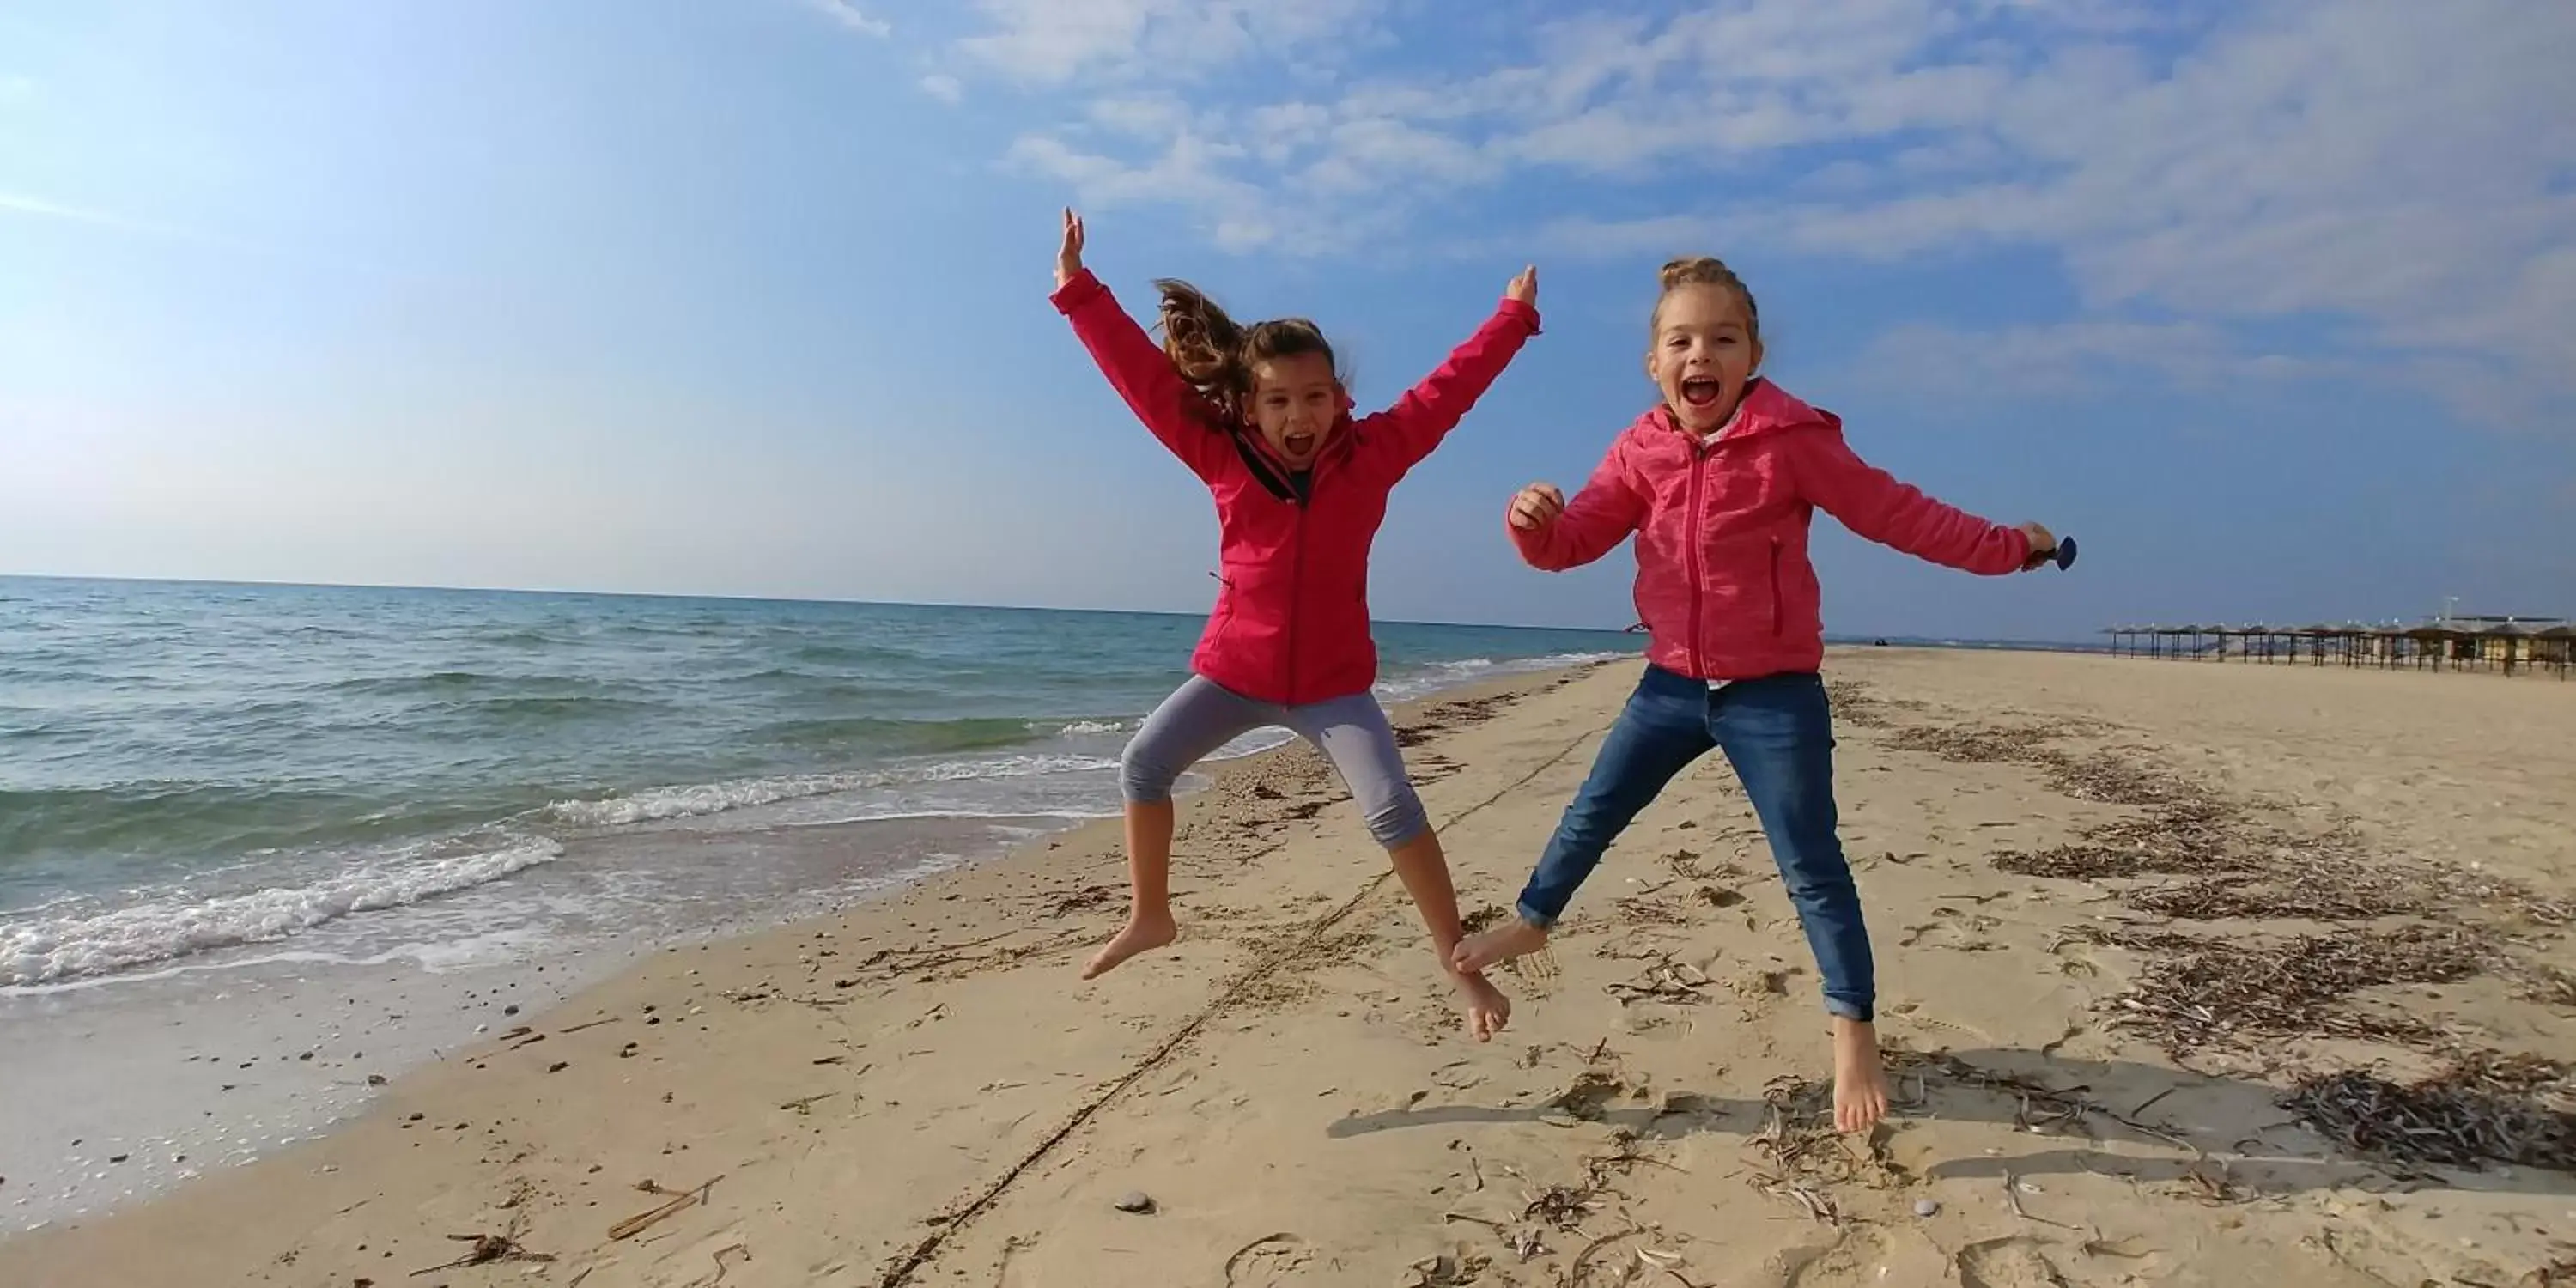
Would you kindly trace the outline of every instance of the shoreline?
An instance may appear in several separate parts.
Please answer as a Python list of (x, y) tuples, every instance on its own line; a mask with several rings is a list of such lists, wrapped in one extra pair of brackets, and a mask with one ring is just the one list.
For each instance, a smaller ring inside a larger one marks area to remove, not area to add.
[[(0, 1023), (14, 1038), (0, 1053), (0, 1084), (22, 1093), (0, 1126), (0, 1239), (103, 1216), (326, 1135), (367, 1114), (394, 1081), (457, 1056), (672, 948), (724, 943), (824, 919), (954, 871), (1004, 861), (1039, 843), (1115, 814), (922, 811), (814, 821), (799, 816), (808, 801), (793, 797), (714, 812), (688, 812), (562, 836), (542, 869), (518, 874), (517, 898), (562, 904), (582, 900), (565, 882), (589, 860), (604, 865), (586, 880), (631, 881), (638, 864), (770, 873), (767, 893), (729, 884), (726, 905), (681, 905), (703, 921), (619, 924), (560, 943), (512, 932), (385, 945), (359, 921), (335, 922), (278, 940), (235, 945), (126, 972), (0, 990)], [(1424, 703), (1552, 675), (1508, 661), (1499, 675), (1449, 684), (1427, 674), (1397, 682), (1416, 696), (1384, 699), (1398, 716)], [(1188, 795), (1293, 743), (1282, 735), (1213, 757), (1183, 780)], [(434, 901), (396, 910), (398, 915), (448, 921)]]
[[(1612, 853), (1557, 941), (1561, 978), (1497, 977), (1517, 1006), (1511, 1030), (1487, 1048), (1462, 1038), (1413, 914), (1319, 762), (1293, 746), (1227, 765), (1184, 804), (1173, 875), (1184, 940), (1087, 986), (1070, 971), (1124, 912), (1117, 829), (1096, 821), (825, 917), (655, 952), (471, 1051), (395, 1079), (373, 1109), (329, 1135), (94, 1221), (0, 1239), (0, 1280), (18, 1284), (395, 1282), (471, 1249), (446, 1237), (474, 1231), (556, 1259), (462, 1268), (422, 1283), (690, 1284), (989, 1282), (1382, 1282), (1426, 1261), (1420, 1282), (1557, 1283), (1580, 1249), (1634, 1220), (1705, 1284), (1735, 1255), (1804, 1284), (1944, 1281), (1962, 1267), (1996, 1285), (2036, 1264), (2088, 1284), (2080, 1243), (1992, 1198), (1999, 1165), (2017, 1208), (2155, 1247), (2169, 1282), (2344, 1285), (2417, 1258), (2514, 1275), (2576, 1244), (2576, 1177), (2517, 1167), (2410, 1196), (2308, 1133), (2277, 1129), (2276, 1085), (2214, 1057), (2190, 1063), (2087, 1017), (2154, 969), (2149, 953), (2065, 936), (2107, 915), (2079, 886), (1990, 871), (1988, 853), (2065, 845), (2128, 807), (2055, 791), (2039, 769), (2116, 753), (2246, 794), (2248, 815), (2302, 836), (2338, 827), (2381, 849), (2568, 896), (2576, 860), (2553, 843), (2576, 818), (2576, 752), (2530, 744), (2576, 705), (2499, 687), (2129, 665), (2112, 658), (1865, 648), (1836, 651), (1845, 835), (1874, 918), (1888, 1040), (1976, 1067), (1899, 1063), (1900, 1096), (1923, 1098), (1854, 1173), (1746, 1185), (1744, 1150), (1791, 1130), (1825, 1054), (1804, 953), (1751, 820), (1719, 763), (1690, 770)], [(1505, 905), (1633, 678), (1624, 661), (1470, 686), (1398, 710), (1408, 761), (1447, 841), (1465, 909)], [(2192, 1183), (2156, 1141), (2095, 1142), (2076, 1160), (1978, 1087), (1978, 1077), (2044, 1078), (2062, 1067), (2131, 1108), (2161, 1090), (2156, 1122), (2235, 1159), (2222, 1181), (2265, 1196), (2201, 1204), (2167, 1193)], [(2576, 1022), (2473, 979), (2422, 1003), (2520, 1049), (2576, 1057)], [(1547, 1253), (1522, 1262), (1498, 1234), (1531, 1224), (1522, 1195), (1563, 1191), (1592, 1206), (1534, 1222)], [(675, 1193), (721, 1174), (711, 1191), (624, 1239), (602, 1233)], [(2302, 743), (2323, 722), (2358, 725), (2359, 749)], [(1867, 1224), (1811, 1221), (1800, 1186)], [(2373, 1056), (2331, 1043), (2292, 1044), (2316, 1063)], [(2024, 731), (2010, 748), (1962, 735), (1994, 724)], [(1156, 1197), (1153, 1217), (1113, 1210), (1131, 1188)]]

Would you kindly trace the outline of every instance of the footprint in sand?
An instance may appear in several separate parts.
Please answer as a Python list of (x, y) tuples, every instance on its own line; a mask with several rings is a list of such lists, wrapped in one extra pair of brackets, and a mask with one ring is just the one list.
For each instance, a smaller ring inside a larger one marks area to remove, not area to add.
[(1534, 997), (1552, 996), (1562, 975), (1551, 949), (1543, 948), (1538, 951), (1506, 962), (1503, 968), (1528, 988)]
[(2064, 1288), (2069, 1282), (2042, 1253), (2035, 1241), (2018, 1236), (1992, 1239), (1968, 1245), (1957, 1253), (1954, 1260), (1963, 1288)]
[(1301, 1271), (1311, 1258), (1310, 1249), (1302, 1237), (1291, 1232), (1279, 1232), (1264, 1237), (1244, 1246), (1229, 1257), (1224, 1266), (1223, 1283), (1232, 1288), (1251, 1288), (1297, 1282)]
[(2058, 970), (2069, 977), (2089, 979), (2099, 977), (2100, 969), (2091, 959), (2092, 943), (2085, 939), (2065, 937), (2051, 944), (2049, 950), (2058, 960)]
[(1483, 1076), (1475, 1072), (1472, 1065), (1459, 1060), (1434, 1071), (1429, 1080), (1436, 1086), (1455, 1091), (1464, 1091), (1482, 1084), (1485, 1080)]
[(1898, 946), (1904, 948), (1935, 948), (1974, 953), (2001, 951), (2006, 947), (1986, 938), (2000, 924), (1991, 918), (1960, 914), (1950, 909), (1935, 909), (1935, 920), (1908, 926)]

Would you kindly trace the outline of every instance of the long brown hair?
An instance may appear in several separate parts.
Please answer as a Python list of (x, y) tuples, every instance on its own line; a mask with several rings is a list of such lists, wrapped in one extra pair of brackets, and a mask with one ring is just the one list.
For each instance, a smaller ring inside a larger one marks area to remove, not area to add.
[(1305, 318), (1273, 319), (1243, 327), (1195, 286), (1177, 279), (1157, 279), (1164, 349), (1181, 377), (1222, 408), (1230, 425), (1242, 423), (1256, 363), (1306, 354), (1321, 354), (1339, 377), (1339, 366), (1332, 347), (1316, 324)]

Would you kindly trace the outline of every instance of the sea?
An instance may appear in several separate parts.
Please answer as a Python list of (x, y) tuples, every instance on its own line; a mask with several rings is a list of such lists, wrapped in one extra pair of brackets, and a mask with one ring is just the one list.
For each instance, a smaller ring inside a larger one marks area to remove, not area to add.
[[(0, 1233), (78, 1218), (304, 1139), (365, 1106), (371, 1090), (649, 952), (829, 911), (1118, 809), (1116, 757), (1144, 714), (1184, 678), (1198, 616), (593, 595), (0, 578), (0, 1147)], [(1385, 700), (1640, 650), (1641, 637), (1619, 633), (1380, 623)], [(1285, 737), (1263, 731), (1218, 753), (1240, 757)]]

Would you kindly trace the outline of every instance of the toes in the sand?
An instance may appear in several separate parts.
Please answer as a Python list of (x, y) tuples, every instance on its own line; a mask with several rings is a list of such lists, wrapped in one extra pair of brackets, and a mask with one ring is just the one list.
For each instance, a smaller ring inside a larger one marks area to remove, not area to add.
[(1548, 931), (1520, 920), (1514, 919), (1467, 938), (1460, 943), (1453, 953), (1453, 966), (1462, 974), (1478, 973), (1503, 962), (1539, 951), (1547, 946)]
[(1511, 1009), (1509, 999), (1481, 975), (1461, 975), (1458, 982), (1466, 1013), (1466, 1026), (1470, 1036), (1479, 1042), (1486, 1042), (1508, 1025)]
[(1886, 1117), (1890, 1095), (1873, 1025), (1837, 1018), (1834, 1028), (1835, 1081), (1834, 1100), (1837, 1130), (1851, 1134), (1865, 1133)]
[(1094, 954), (1080, 977), (1088, 981), (1106, 973), (1133, 957), (1171, 944), (1177, 936), (1177, 924), (1167, 915), (1157, 918), (1133, 917), (1116, 937)]

